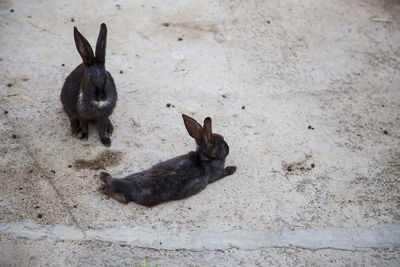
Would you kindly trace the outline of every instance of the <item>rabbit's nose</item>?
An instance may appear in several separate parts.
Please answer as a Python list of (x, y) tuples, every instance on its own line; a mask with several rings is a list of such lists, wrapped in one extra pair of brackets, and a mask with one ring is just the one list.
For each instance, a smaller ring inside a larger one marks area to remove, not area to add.
[(100, 99), (101, 101), (105, 101), (107, 98), (106, 94), (104, 93), (106, 92), (101, 92), (100, 95)]
[(107, 98), (105, 93), (104, 90), (96, 90), (95, 93), (95, 100), (98, 101), (105, 101), (106, 99)]

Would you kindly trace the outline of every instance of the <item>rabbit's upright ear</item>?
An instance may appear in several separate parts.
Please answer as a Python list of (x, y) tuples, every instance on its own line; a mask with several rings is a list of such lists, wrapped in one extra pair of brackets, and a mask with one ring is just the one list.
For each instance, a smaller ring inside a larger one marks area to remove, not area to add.
[(206, 144), (210, 144), (212, 137), (212, 121), (210, 117), (206, 117), (204, 121), (203, 132), (203, 140), (204, 140)]
[(99, 34), (96, 45), (95, 58), (96, 62), (99, 63), (103, 64), (105, 63), (106, 49), (107, 29), (106, 25), (107, 24), (103, 23), (101, 25)]
[(196, 142), (200, 143), (201, 139), (202, 139), (203, 129), (202, 127), (197, 121), (190, 117), (184, 114), (182, 114), (185, 126), (190, 136), (196, 140)]
[(85, 65), (88, 66), (92, 65), (94, 62), (94, 57), (92, 49), (89, 43), (83, 35), (78, 31), (76, 27), (74, 27), (74, 37), (76, 46), (79, 53)]

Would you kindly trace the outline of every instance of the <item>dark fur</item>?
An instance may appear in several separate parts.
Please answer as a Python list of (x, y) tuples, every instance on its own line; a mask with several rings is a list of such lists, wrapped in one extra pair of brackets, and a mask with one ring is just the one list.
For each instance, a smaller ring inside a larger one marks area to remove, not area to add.
[[(71, 130), (73, 135), (81, 139), (88, 139), (88, 123), (92, 122), (96, 123), (100, 138), (102, 143), (107, 146), (111, 146), (111, 141), (109, 137), (113, 131), (113, 126), (108, 118), (112, 113), (117, 101), (117, 93), (114, 81), (110, 73), (105, 70), (105, 64), (107, 29), (104, 23), (101, 26), (96, 46), (96, 52), (95, 56), (89, 43), (81, 33), (74, 26), (74, 36), (77, 49), (82, 58), (83, 63), (76, 67), (66, 79), (61, 92), (61, 101), (71, 123)], [(107, 103), (102, 106), (98, 103)]]
[(123, 203), (127, 203), (133, 201), (139, 204), (151, 207), (166, 201), (177, 200), (189, 197), (201, 191), (210, 183), (212, 183), (226, 176), (233, 174), (236, 170), (236, 166), (231, 166), (224, 168), (225, 160), (229, 152), (229, 147), (221, 135), (211, 133), (211, 118), (205, 118), (203, 127), (193, 119), (185, 115), (182, 115), (187, 129), (190, 135), (196, 140), (197, 146), (197, 150), (160, 163), (147, 170), (133, 174), (121, 179), (113, 179), (109, 173), (102, 172), (100, 177), (104, 183), (98, 190), (103, 193), (112, 197)]

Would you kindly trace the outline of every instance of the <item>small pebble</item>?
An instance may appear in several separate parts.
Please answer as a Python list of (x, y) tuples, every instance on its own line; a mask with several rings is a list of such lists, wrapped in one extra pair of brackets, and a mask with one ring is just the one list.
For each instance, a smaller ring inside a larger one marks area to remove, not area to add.
[(162, 25), (166, 27), (169, 27), (169, 23), (167, 22), (162, 24)]
[(267, 23), (270, 24), (271, 23), (268, 19)]
[(167, 108), (171, 107), (171, 105), (172, 104), (168, 103), (166, 105)]
[(120, 70), (120, 74), (123, 74), (123, 70)]
[(242, 106), (242, 110), (243, 110), (247, 107), (244, 106)]
[(313, 163), (311, 163), (311, 168), (314, 168), (315, 166), (315, 164)]
[(184, 39), (181, 37), (180, 37), (176, 40), (181, 41)]

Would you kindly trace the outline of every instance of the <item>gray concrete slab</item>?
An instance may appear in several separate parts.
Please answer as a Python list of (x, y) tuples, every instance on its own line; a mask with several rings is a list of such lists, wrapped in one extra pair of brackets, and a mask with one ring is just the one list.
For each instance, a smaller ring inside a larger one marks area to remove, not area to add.
[[(98, 241), (69, 241), (59, 242), (48, 239), (37, 240), (33, 241), (29, 239), (17, 239), (5, 237), (1, 239), (4, 248), (0, 252), (3, 265), (14, 266), (28, 265), (33, 266), (53, 265), (58, 266), (63, 265), (82, 266), (86, 265), (101, 266), (141, 266), (145, 263), (149, 266), (235, 266), (239, 265), (246, 266), (336, 266), (340, 265), (359, 266), (398, 266), (398, 249), (372, 249), (366, 252), (329, 249), (310, 250), (299, 248), (276, 248), (253, 250), (252, 251), (235, 249), (196, 252), (188, 250), (152, 250), (140, 248), (134, 248), (121, 244)], [(51, 258), (51, 264), (48, 263)]]
[(133, 247), (170, 250), (190, 250), (194, 251), (225, 250), (232, 248), (236, 248), (244, 250), (253, 250), (265, 248), (282, 247), (290, 248), (295, 247), (311, 249), (324, 249), (329, 248), (343, 250), (357, 250), (364, 251), (375, 248), (400, 248), (400, 224), (386, 225), (381, 225), (374, 227), (361, 227), (353, 229), (349, 228), (302, 229), (294, 230), (285, 229), (279, 232), (264, 230), (234, 230), (222, 232), (208, 231), (160, 231), (149, 227), (143, 226), (133, 228), (123, 227), (104, 229), (94, 229), (84, 230), (63, 225), (45, 226), (27, 221), (20, 223), (0, 223), (0, 231), (7, 236), (19, 238), (20, 237), (37, 240), (44, 238), (63, 241), (73, 241), (96, 240), (125, 244)]
[[(5, 229), (1, 231), (2, 264), (21, 265), (65, 264), (82, 265), (89, 263), (101, 265), (139, 264), (144, 257), (153, 255), (157, 260), (150, 263), (166, 265), (265, 265), (349, 264), (394, 265), (399, 264), (398, 235), (390, 246), (368, 246), (367, 251), (346, 251), (318, 248), (272, 248), (259, 248), (250, 252), (243, 248), (224, 247), (224, 238), (214, 241), (223, 250), (194, 252), (189, 249), (161, 247), (156, 251), (149, 245), (140, 248), (125, 246), (100, 236), (111, 229), (141, 229), (145, 227), (157, 233), (191, 233), (194, 239), (235, 231), (260, 231), (264, 233), (304, 233), (311, 243), (320, 241), (313, 231), (322, 231), (341, 240), (366, 229), (371, 241), (387, 241), (386, 229), (398, 226), (400, 219), (400, 105), (400, 3), (396, 1), (266, 1), (112, 1), (100, 4), (94, 1), (0, 1), (0, 132), (0, 185), (0, 224), (23, 226), (28, 221), (44, 229), (76, 229), (82, 233), (93, 231), (100, 234), (99, 240), (52, 240), (48, 235), (39, 240), (9, 234)], [(231, 149), (227, 164), (239, 166), (235, 174), (207, 187), (203, 192), (186, 200), (167, 203), (150, 209), (131, 203), (125, 206), (97, 192), (99, 167), (118, 178), (194, 149), (194, 143), (187, 134), (180, 117), (181, 112), (200, 120), (211, 115), (214, 131), (224, 135)], [(67, 117), (62, 109), (59, 96), (64, 79), (81, 60), (73, 44), (72, 27), (77, 26), (93, 45), (102, 21), (108, 24), (107, 67), (114, 77), (120, 98), (112, 118), (115, 128), (111, 148), (103, 148), (94, 129), (90, 131), (89, 140), (84, 142), (71, 137)], [(111, 255), (134, 255), (128, 261)], [(84, 258), (85, 253), (94, 249), (98, 255)], [(289, 244), (289, 237), (282, 236), (282, 244)], [(83, 159), (92, 164), (81, 165)], [(50, 254), (58, 260), (53, 263)], [(373, 232), (381, 227), (386, 230)], [(112, 246), (112, 253), (105, 251)]]

